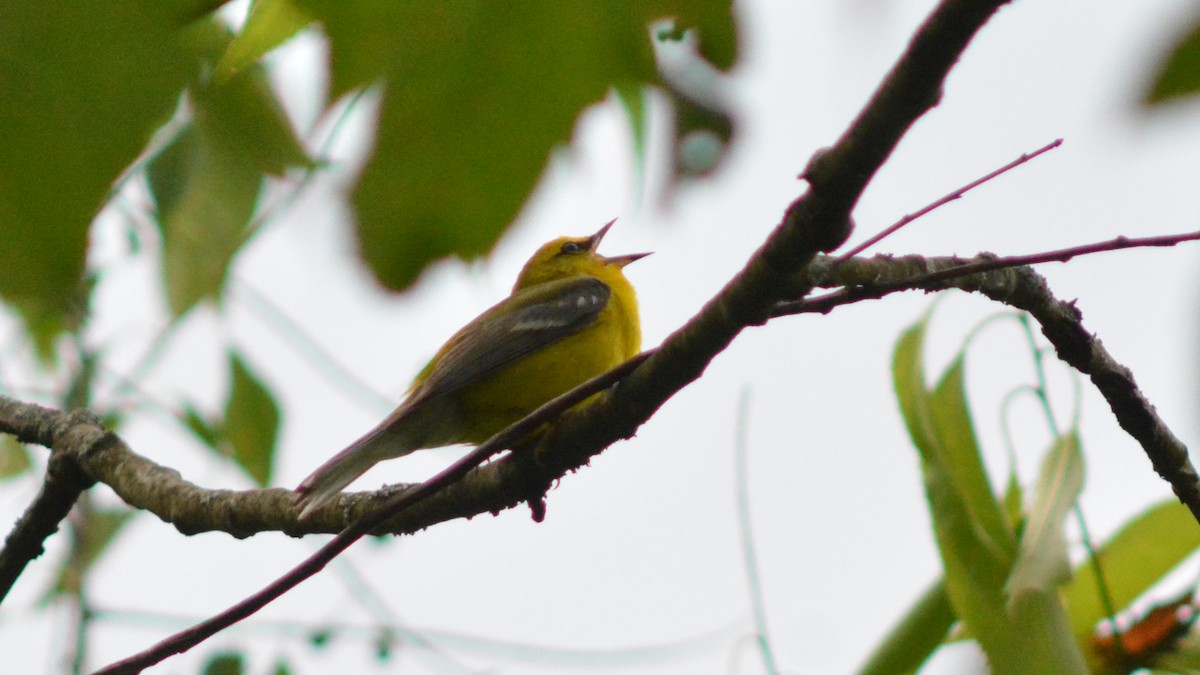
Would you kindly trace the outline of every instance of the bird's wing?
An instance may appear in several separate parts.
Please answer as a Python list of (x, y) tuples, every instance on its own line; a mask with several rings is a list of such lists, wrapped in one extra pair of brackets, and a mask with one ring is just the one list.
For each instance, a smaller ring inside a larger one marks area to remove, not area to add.
[(500, 369), (580, 331), (594, 323), (607, 304), (612, 292), (608, 285), (595, 277), (576, 277), (542, 284), (521, 290), (485, 312), (458, 332), (445, 346), (428, 374), (413, 391), (409, 403), (444, 395), (485, 378)]

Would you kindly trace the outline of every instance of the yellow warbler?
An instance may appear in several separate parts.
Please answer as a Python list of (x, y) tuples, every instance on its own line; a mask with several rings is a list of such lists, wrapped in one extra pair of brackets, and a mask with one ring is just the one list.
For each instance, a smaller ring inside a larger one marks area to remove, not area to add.
[(589, 237), (561, 237), (542, 246), (526, 263), (508, 297), (480, 315), (453, 335), (415, 378), (403, 403), (378, 425), (310, 474), (297, 489), (302, 519), (328, 501), (377, 462), (423, 449), (462, 443), (479, 444), (548, 401), (639, 353), (641, 337), (636, 295), (621, 268), (649, 253), (604, 257), (595, 251), (615, 219)]

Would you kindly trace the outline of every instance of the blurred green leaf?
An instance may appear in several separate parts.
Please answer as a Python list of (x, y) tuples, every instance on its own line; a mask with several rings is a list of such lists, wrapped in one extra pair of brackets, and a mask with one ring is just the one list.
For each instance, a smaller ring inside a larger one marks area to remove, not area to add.
[(97, 0), (45, 3), (32, 0), (8, 0), (0, 4), (0, 170), (0, 270), (0, 293), (22, 312), (34, 331), (67, 329), (72, 323), (59, 317), (69, 312), (83, 274), (89, 225), (105, 201), (114, 182), (143, 149), (154, 130), (170, 117), (190, 68), (191, 57), (180, 49), (172, 12), (176, 3), (147, 3), (136, 0)]
[(244, 655), (238, 652), (222, 652), (211, 657), (205, 664), (203, 668), (203, 675), (242, 675), (245, 671)]
[[(1128, 522), (1098, 550), (1098, 556), (1113, 603), (1118, 610), (1127, 606), (1159, 581), (1200, 546), (1200, 529), (1187, 508), (1173, 498), (1150, 507)], [(1106, 616), (1097, 588), (1097, 580), (1093, 568), (1086, 562), (1076, 568), (1073, 578), (1063, 589), (1063, 595), (1069, 614), (1072, 632), (1079, 644), (1090, 645), (1092, 630)], [(1095, 654), (1088, 653), (1089, 661)]]
[(86, 574), (113, 541), (125, 525), (136, 512), (126, 508), (108, 509), (92, 509), (85, 509), (85, 522), (72, 530), (80, 537), (74, 544), (79, 550), (77, 555), (64, 561), (55, 584), (43, 600), (47, 602), (62, 594), (73, 594), (78, 592)]
[(273, 672), (273, 675), (291, 675), (292, 672), (290, 666), (287, 662), (281, 659), (276, 663), (276, 666)]
[(948, 596), (944, 582), (939, 580), (927, 589), (876, 648), (862, 668), (857, 671), (858, 675), (899, 675), (915, 672), (943, 642), (957, 618)]
[(1171, 49), (1170, 53), (1166, 55), (1142, 102), (1151, 106), (1166, 102), (1172, 99), (1195, 94), (1200, 91), (1200, 19), (1190, 26), (1189, 31)]
[(218, 448), (223, 435), (219, 425), (215, 424), (205, 417), (202, 413), (189, 403), (184, 403), (183, 408), (184, 422), (188, 429), (194, 433), (201, 441), (214, 450)]
[(32, 464), (27, 448), (12, 436), (6, 434), (0, 436), (0, 479), (9, 479), (20, 475), (28, 471)]
[[(486, 253), (516, 215), (539, 179), (551, 148), (568, 140), (580, 111), (604, 98), (612, 87), (658, 81), (648, 30), (649, 22), (673, 15), (723, 43), (712, 48), (724, 64), (734, 57), (732, 16), (728, 1), (595, 3), (576, 0), (497, 4), (479, 3), (379, 3), (368, 0), (297, 0), (300, 7), (321, 21), (331, 43), (332, 92), (335, 99), (356, 88), (381, 82), (383, 91), (375, 148), (353, 194), (361, 254), (380, 281), (389, 288), (404, 289), (432, 261), (453, 253), (469, 259)], [(564, 224), (564, 231), (591, 226)]]
[(246, 237), (246, 230), (257, 200), (261, 175), (245, 161), (245, 156), (220, 143), (201, 127), (189, 125), (149, 164), (148, 176), (152, 186), (159, 186), (154, 193), (157, 207), (156, 215), (163, 230), (164, 244), (164, 270), (168, 301), (173, 315), (179, 316), (204, 299), (219, 296), (232, 259)]
[(293, 37), (311, 23), (311, 19), (290, 0), (253, 0), (243, 29), (232, 40), (216, 66), (216, 76), (219, 82), (225, 80), (259, 61), (264, 55)]
[(963, 388), (963, 359), (960, 353), (932, 392), (924, 385), (923, 344), (929, 314), (901, 335), (893, 355), (893, 377), (902, 415), (920, 455), (927, 498), (945, 573), (944, 584), (956, 615), (985, 650), (993, 672), (1018, 673), (1035, 672), (1086, 673), (1081, 654), (1074, 642), (1056, 593), (1035, 591), (1023, 594), (1010, 609), (1004, 589), (1016, 555), (1015, 541), (988, 482), (971, 425)]
[[(1003, 588), (1012, 559), (1005, 555), (1007, 547), (997, 545), (995, 535), (981, 536), (965, 499), (945, 462), (950, 449), (943, 447), (939, 424), (935, 419), (933, 394), (924, 383), (923, 343), (928, 320), (927, 316), (903, 333), (895, 349), (893, 360), (893, 378), (903, 417), (914, 443), (920, 452), (927, 496), (945, 572), (946, 589), (958, 616), (965, 622), (987, 652), (1019, 653), (1019, 641), (1010, 628), (1003, 593)], [(944, 400), (941, 426), (948, 426), (952, 413)], [(948, 378), (943, 378), (942, 389), (944, 399), (950, 399)], [(961, 374), (961, 362), (957, 360), (955, 370)]]
[(265, 486), (270, 482), (280, 418), (279, 407), (268, 389), (256, 378), (239, 356), (231, 352), (231, 390), (225, 413), (225, 434), (232, 446), (234, 460), (261, 486)]
[(192, 103), (192, 121), (148, 163), (147, 176), (164, 240), (164, 263), (168, 302), (174, 315), (179, 316), (203, 299), (219, 297), (234, 255), (251, 234), (248, 228), (253, 216), (264, 174), (282, 175), (289, 166), (311, 166), (311, 162), (269, 86), (263, 68), (256, 63), (221, 81), (212, 81), (211, 65), (232, 41), (228, 30), (210, 19), (191, 26), (186, 34), (188, 47), (207, 65), (199, 70), (189, 89)]
[(700, 38), (698, 44), (700, 54), (718, 69), (726, 70), (733, 65), (737, 54), (735, 27), (732, 15), (732, 2), (685, 2), (667, 1), (652, 5), (644, 5), (656, 19), (674, 18), (668, 24), (655, 31), (656, 40), (684, 40), (693, 29)]
[(647, 159), (648, 116), (649, 112), (649, 90), (640, 83), (624, 82), (617, 82), (614, 88), (617, 98), (625, 112), (629, 123), (634, 152), (634, 160), (637, 184), (642, 185)]
[(903, 334), (897, 344), (893, 359), (893, 376), (897, 397), (908, 431), (924, 462), (932, 462), (939, 470), (948, 472), (950, 484), (959, 492), (959, 499), (986, 536), (987, 545), (998, 559), (1010, 559), (1015, 552), (1016, 542), (993, 491), (981, 458), (963, 388), (964, 366), (962, 355), (955, 359), (933, 392), (924, 383), (923, 340), (928, 320), (927, 316)]
[(1045, 456), (1034, 490), (1034, 502), (1028, 513), (1017, 558), (1006, 588), (1012, 606), (1021, 594), (1032, 591), (1052, 592), (1071, 575), (1064, 529), (1064, 522), (1078, 498), (1083, 486), (1084, 464), (1077, 433), (1072, 432), (1059, 437)]
[[(287, 115), (271, 88), (265, 69), (258, 63), (252, 63), (225, 78), (216, 78), (205, 68), (191, 88), (195, 124), (218, 146), (230, 155), (240, 156), (243, 163), (261, 173), (281, 176), (288, 167), (311, 167), (312, 163), (296, 134)], [(203, 52), (206, 64), (212, 64), (232, 47), (234, 39), (227, 28), (214, 22), (206, 22), (195, 27), (189, 32), (194, 48)]]
[(1025, 517), (1023, 500), (1024, 494), (1014, 467), (1012, 467), (1007, 480), (1003, 500), (1003, 509), (1010, 528), (1019, 535), (1023, 531)]
[(1016, 540), (997, 498), (985, 467), (975, 434), (965, 391), (965, 367), (964, 354), (960, 353), (944, 374), (931, 396), (929, 410), (938, 439), (937, 447), (940, 462), (969, 512), (971, 519), (985, 538), (982, 540), (998, 559), (1011, 561), (1016, 551)]

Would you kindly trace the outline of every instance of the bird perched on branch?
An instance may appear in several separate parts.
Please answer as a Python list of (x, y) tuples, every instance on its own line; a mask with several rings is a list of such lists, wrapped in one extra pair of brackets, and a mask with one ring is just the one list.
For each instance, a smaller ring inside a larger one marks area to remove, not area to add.
[(404, 401), (384, 421), (315, 470), (296, 489), (301, 519), (318, 509), (376, 463), (423, 449), (462, 443), (479, 444), (557, 396), (639, 353), (641, 337), (636, 294), (621, 269), (649, 253), (604, 257), (596, 251), (615, 219), (589, 237), (561, 237), (544, 245), (526, 262), (509, 296), (477, 317), (451, 337), (414, 380)]

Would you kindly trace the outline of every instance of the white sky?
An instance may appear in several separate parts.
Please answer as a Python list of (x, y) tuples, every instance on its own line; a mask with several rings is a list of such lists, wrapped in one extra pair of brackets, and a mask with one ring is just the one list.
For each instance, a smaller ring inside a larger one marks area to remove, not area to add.
[[(370, 641), (344, 635), (320, 652), (276, 633), (233, 631), (150, 672), (192, 672), (218, 648), (250, 649), (255, 674), (286, 654), (297, 672), (500, 672), (756, 673), (762, 669), (747, 638), (753, 630), (737, 525), (733, 471), (737, 401), (747, 392), (751, 510), (775, 658), (786, 673), (845, 673), (857, 665), (939, 569), (916, 463), (891, 393), (889, 363), (894, 340), (928, 306), (929, 298), (912, 294), (748, 330), (697, 382), (670, 401), (631, 441), (617, 444), (549, 494), (547, 521), (538, 526), (524, 509), (450, 524), (379, 546), (367, 541), (351, 550), (350, 564), (402, 625), (430, 640), (447, 633), (509, 644), (519, 659), (445, 641), (436, 653), (406, 641), (387, 665), (373, 660)], [(723, 170), (664, 208), (653, 182), (639, 199), (624, 119), (612, 103), (584, 114), (571, 152), (554, 159), (537, 194), (492, 260), (477, 266), (448, 263), (427, 274), (415, 292), (397, 299), (378, 292), (352, 259), (347, 210), (337, 202), (335, 175), (297, 203), (240, 257), (236, 279), (270, 298), (362, 381), (396, 401), (423, 362), (452, 331), (505, 294), (523, 260), (539, 243), (561, 234), (587, 234), (618, 215), (603, 252), (657, 251), (627, 270), (642, 299), (645, 346), (654, 346), (695, 312), (741, 266), (803, 186), (795, 178), (814, 150), (834, 142), (894, 60), (933, 2), (758, 2), (740, 2), (743, 58), (730, 80), (741, 123), (737, 145)], [(855, 242), (977, 176), (1061, 136), (1065, 146), (917, 222), (872, 251), (927, 254), (1026, 253), (1101, 240), (1196, 230), (1200, 206), (1195, 194), (1200, 157), (1200, 107), (1195, 102), (1142, 118), (1133, 104), (1150, 67), (1193, 8), (1183, 0), (1070, 2), (1043, 0), (1008, 5), (977, 39), (949, 80), (942, 104), (917, 124), (857, 208)], [(1078, 298), (1087, 325), (1133, 373), (1162, 416), (1190, 446), (1196, 442), (1196, 247), (1117, 252), (1040, 268), (1061, 299)], [(235, 300), (225, 326), (210, 313), (194, 317), (145, 387), (169, 403), (190, 399), (218, 406), (227, 340), (250, 354), (256, 371), (280, 392), (286, 415), (276, 481), (288, 487), (387, 413), (339, 390), (244, 303)], [(152, 517), (140, 517), (97, 567), (92, 599), (98, 607), (201, 618), (261, 587), (314, 549), (317, 542), (263, 534), (241, 542), (217, 533), (185, 539)], [(1103, 536), (1143, 507), (1170, 495), (1135, 443), (1118, 429), (1097, 392), (1084, 385), (1083, 435), (1089, 473), (1083, 503), (1094, 532)], [(977, 340), (968, 362), (973, 408), (995, 482), (1006, 469), (997, 410), (1004, 394), (1033, 377), (1028, 355), (1014, 323), (999, 323)], [(112, 345), (114, 363), (131, 363), (161, 321), (142, 289), (156, 271), (138, 262), (111, 273), (99, 300), (95, 342)], [(124, 433), (134, 449), (209, 487), (246, 488), (250, 483), (154, 416)], [(335, 566), (257, 615), (256, 620), (372, 624)], [(20, 657), (23, 672), (56, 672), (68, 616), (5, 609), (0, 652)], [(934, 321), (927, 360), (940, 369), (975, 323), (1003, 308), (959, 293), (943, 302)], [(115, 622), (98, 625), (90, 648), (94, 668), (144, 647), (166, 635), (164, 627)], [(460, 453), (444, 449), (380, 465), (356, 486), (424, 479)], [(1030, 482), (1049, 439), (1033, 405), (1025, 404), (1014, 419), (1022, 477)], [(609, 651), (701, 639), (666, 661), (616, 661), (555, 654), (536, 647)], [(307, 38), (278, 53), (279, 78), (290, 89), (308, 87), (319, 55)], [(48, 581), (63, 544), (60, 537), (17, 585), (10, 606), (31, 607)], [(14, 519), (37, 488), (33, 481), (0, 492), (0, 511)], [(1060, 420), (1070, 417), (1073, 391), (1065, 369), (1053, 367), (1052, 379)], [(97, 230), (98, 263), (110, 262), (120, 249), (109, 224)], [(366, 141), (348, 131), (337, 152), (348, 158)], [(940, 662), (941, 673), (961, 668), (960, 653)], [(302, 130), (312, 123), (312, 109), (293, 111)]]

